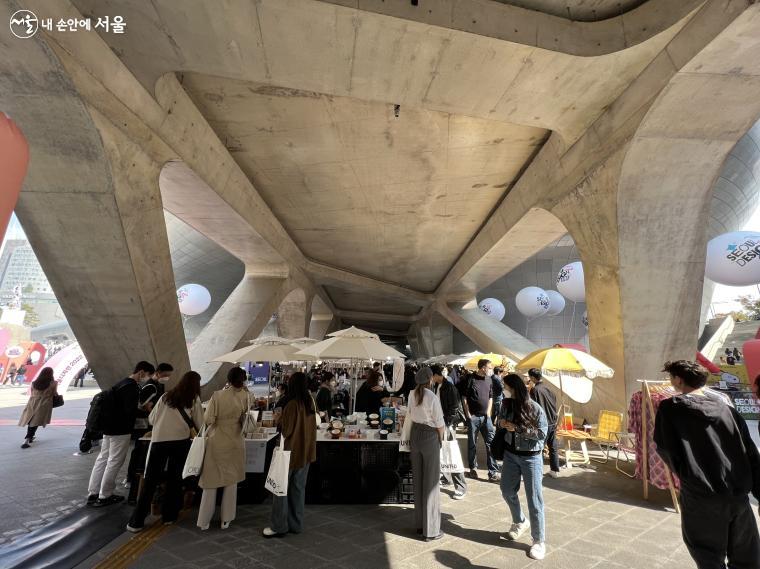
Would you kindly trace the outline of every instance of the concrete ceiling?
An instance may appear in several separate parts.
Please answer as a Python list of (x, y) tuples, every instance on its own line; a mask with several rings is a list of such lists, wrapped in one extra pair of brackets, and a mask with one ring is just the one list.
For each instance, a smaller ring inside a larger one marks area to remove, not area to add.
[(389, 299), (385, 297), (365, 292), (361, 292), (349, 291), (331, 286), (323, 286), (336, 308), (340, 310), (348, 310), (366, 312), (370, 313), (375, 312), (388, 313), (402, 315), (414, 315), (418, 313), (420, 309), (419, 307), (410, 305), (401, 301)]
[(549, 134), (544, 129), (402, 106), (396, 119), (393, 105), (187, 73), (182, 80), (186, 90), (303, 253), (314, 260), (420, 290), (433, 291), (475, 232)]
[[(660, 18), (667, 25), (632, 39), (608, 30), (596, 57), (576, 57), (571, 35), (557, 29), (557, 37), (509, 41), (456, 28), (354, 8), (373, 2), (342, 1), (337, 4), (307, 0), (232, 1), (221, 10), (213, 3), (183, 3), (167, 0), (74, 0), (75, 5), (88, 16), (117, 12), (129, 22), (130, 34), (100, 34), (131, 72), (153, 94), (158, 78), (177, 72), (185, 90), (306, 259), (426, 293), (435, 290), (459, 258), (551, 132), (564, 146), (572, 145), (647, 66), (688, 20), (684, 14)], [(327, 291), (337, 309), (414, 315), (420, 306), (378, 294), (374, 296), (334, 286)], [(460, 284), (464, 293), (499, 276), (544, 245), (534, 243), (529, 250), (508, 238), (501, 257), (494, 249), (472, 282)], [(278, 249), (251, 240), (255, 247), (241, 247), (247, 232), (233, 218), (227, 238), (214, 238), (246, 253), (265, 250), (268, 267), (279, 263)], [(215, 212), (230, 206), (209, 195), (209, 215), (192, 220), (196, 227), (210, 224), (218, 234), (228, 230), (228, 215)], [(166, 183), (175, 198), (167, 208), (182, 218), (182, 171)], [(572, 0), (560, 3), (578, 10), (610, 8), (611, 2)], [(486, 8), (499, 2), (470, 0)], [(634, 9), (633, 3), (623, 2), (618, 9)], [(398, 119), (394, 115), (395, 104), (401, 105)]]

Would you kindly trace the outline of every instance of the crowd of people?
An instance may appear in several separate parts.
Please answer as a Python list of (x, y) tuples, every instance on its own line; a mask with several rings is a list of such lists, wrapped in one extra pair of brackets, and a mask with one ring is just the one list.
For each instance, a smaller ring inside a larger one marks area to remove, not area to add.
[[(402, 388), (393, 392), (384, 378), (392, 372), (377, 366), (365, 370), (366, 381), (356, 395), (356, 408), (376, 409), (397, 397), (407, 404), (407, 421), (411, 421), (410, 452), (414, 484), (414, 522), (419, 536), (428, 541), (442, 538), (440, 485), (454, 483), (453, 499), (464, 499), (468, 484), (463, 474), (441, 476), (440, 445), (462, 424), (467, 430), (468, 477), (478, 479), (477, 440), (482, 434), (487, 458), (488, 481), (498, 482), (512, 520), (505, 537), (514, 541), (530, 530), (530, 558), (543, 560), (547, 549), (543, 494), (544, 450), (548, 450), (548, 476), (558, 477), (560, 464), (555, 443), (558, 408), (555, 392), (546, 385), (539, 369), (530, 369), (526, 378), (494, 367), (490, 361), (482, 358), (473, 374), (439, 365), (407, 367)], [(218, 489), (222, 492), (220, 517), (223, 530), (236, 519), (237, 485), (245, 479), (245, 449), (242, 435), (243, 421), (252, 405), (245, 371), (235, 366), (229, 371), (225, 387), (213, 393), (204, 412), (201, 404), (200, 375), (192, 370), (184, 374), (171, 390), (164, 389), (173, 372), (171, 364), (140, 361), (131, 374), (94, 399), (88, 418), (102, 430), (103, 440), (89, 480), (87, 504), (100, 508), (125, 500), (116, 491), (118, 473), (126, 460), (131, 440), (152, 431), (142, 487), (126, 530), (142, 531), (158, 484), (166, 484), (161, 507), (162, 522), (171, 525), (179, 516), (185, 484), (182, 472), (193, 437), (203, 429), (209, 430), (198, 486), (202, 491), (196, 526), (207, 531), (215, 514)], [(758, 567), (760, 540), (748, 494), (760, 499), (760, 456), (744, 420), (732, 407), (704, 393), (708, 373), (697, 363), (680, 360), (664, 366), (678, 395), (662, 402), (657, 413), (654, 437), (659, 454), (681, 481), (682, 530), (686, 546), (699, 567), (721, 567), (728, 555), (729, 566)], [(305, 488), (310, 464), (316, 460), (316, 425), (347, 404), (334, 371), (314, 367), (308, 374), (299, 371), (290, 374), (277, 402), (279, 431), (290, 457), (287, 496), (273, 496), (270, 525), (261, 530), (266, 539), (304, 531)], [(49, 424), (58, 386), (48, 366), (32, 384), (30, 397), (18, 425), (27, 427), (24, 449), (33, 443), (38, 427)], [(521, 507), (519, 490), (524, 485), (528, 516)], [(753, 385), (760, 397), (760, 376)], [(131, 461), (141, 460), (133, 453)]]

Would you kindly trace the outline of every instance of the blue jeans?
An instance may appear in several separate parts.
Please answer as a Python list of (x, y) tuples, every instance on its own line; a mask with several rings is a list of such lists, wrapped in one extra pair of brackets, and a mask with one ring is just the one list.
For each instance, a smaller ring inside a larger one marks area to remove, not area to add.
[(277, 533), (301, 533), (303, 529), (303, 522), (305, 502), (305, 492), (309, 467), (308, 462), (304, 467), (289, 471), (287, 496), (273, 496), (271, 520), (271, 529)]
[(495, 434), (495, 430), (490, 417), (472, 415), (468, 421), (468, 460), (470, 469), (477, 469), (477, 440), (479, 431), (483, 436), (486, 449), (488, 473), (490, 477), (498, 472), (498, 467), (491, 453), (491, 444)]
[(543, 542), (545, 537), (544, 514), (544, 507), (542, 491), (543, 459), (540, 453), (534, 456), (518, 456), (508, 451), (504, 453), (500, 490), (511, 512), (513, 523), (521, 523), (525, 519), (521, 510), (518, 494), (522, 478), (525, 485), (531, 528), (531, 535), (534, 541)]

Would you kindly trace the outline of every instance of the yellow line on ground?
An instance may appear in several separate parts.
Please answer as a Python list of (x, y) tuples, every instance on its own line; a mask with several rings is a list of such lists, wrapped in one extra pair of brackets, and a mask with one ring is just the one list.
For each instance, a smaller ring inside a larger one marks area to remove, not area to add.
[(165, 525), (159, 520), (133, 537), (127, 542), (116, 549), (112, 552), (102, 561), (96, 565), (94, 569), (127, 569), (143, 553), (161, 537), (171, 527)]

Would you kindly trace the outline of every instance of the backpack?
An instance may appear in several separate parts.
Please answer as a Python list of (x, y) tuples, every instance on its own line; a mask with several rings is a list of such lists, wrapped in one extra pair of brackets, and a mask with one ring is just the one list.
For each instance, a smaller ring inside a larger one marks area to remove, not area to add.
[(103, 432), (108, 429), (109, 423), (109, 419), (114, 416), (115, 404), (115, 393), (113, 388), (111, 388), (100, 392), (94, 396), (91, 402), (86, 421), (86, 426), (89, 431), (96, 432)]

